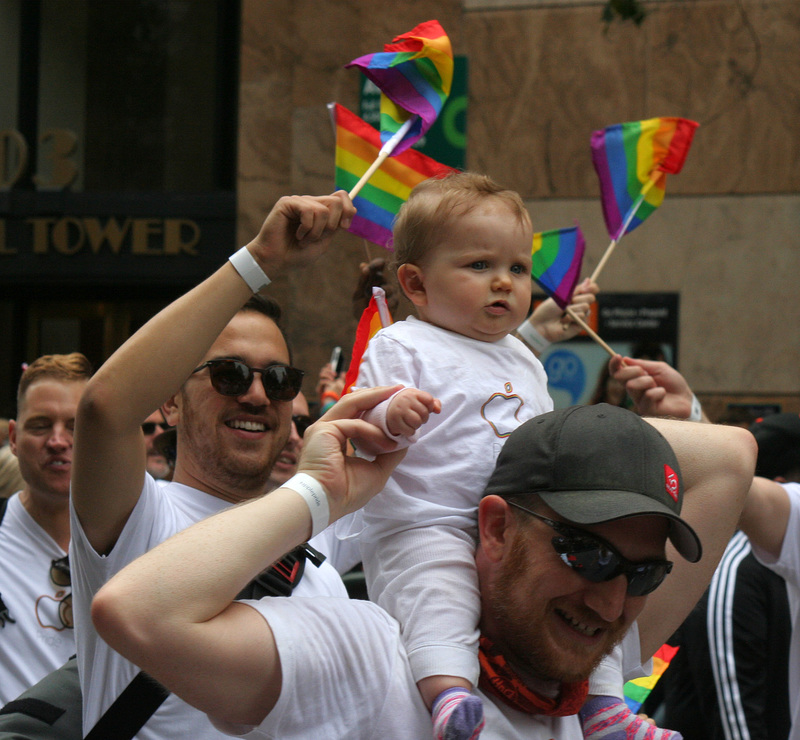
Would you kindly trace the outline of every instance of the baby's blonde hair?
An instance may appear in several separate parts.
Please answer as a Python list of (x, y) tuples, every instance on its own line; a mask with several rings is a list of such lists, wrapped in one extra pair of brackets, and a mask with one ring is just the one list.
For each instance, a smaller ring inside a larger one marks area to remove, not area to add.
[(467, 172), (455, 172), (440, 178), (428, 179), (414, 187), (407, 201), (403, 204), (393, 225), (393, 242), (395, 253), (395, 268), (406, 263), (419, 264), (435, 247), (442, 232), (453, 218), (466, 214), (479, 205), (494, 199), (506, 205), (512, 216), (522, 225), (530, 225), (530, 218), (521, 198), (517, 192), (503, 188), (488, 176)]

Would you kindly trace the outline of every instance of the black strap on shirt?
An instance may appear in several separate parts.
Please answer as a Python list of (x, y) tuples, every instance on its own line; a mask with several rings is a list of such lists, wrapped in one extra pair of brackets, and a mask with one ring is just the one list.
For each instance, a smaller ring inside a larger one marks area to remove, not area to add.
[[(85, 740), (131, 740), (163, 703), (171, 692), (143, 671), (140, 671), (101, 717), (89, 733), (85, 736)], [(306, 543), (297, 547), (254, 579), (240, 593), (237, 598), (259, 599), (265, 596), (290, 596), (304, 574), (305, 561), (310, 560), (318, 568), (326, 557)]]

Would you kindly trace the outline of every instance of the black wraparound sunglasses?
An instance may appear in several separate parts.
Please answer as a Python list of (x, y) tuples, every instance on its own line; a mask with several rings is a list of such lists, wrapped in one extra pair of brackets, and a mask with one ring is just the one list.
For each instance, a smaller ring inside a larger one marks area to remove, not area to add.
[(167, 423), (163, 422), (143, 422), (141, 426), (143, 433), (148, 436), (154, 434), (158, 428), (162, 431), (165, 431), (171, 428)]
[(649, 594), (659, 586), (672, 569), (673, 563), (666, 560), (652, 560), (636, 563), (627, 559), (611, 544), (599, 536), (584, 530), (545, 517), (509, 499), (508, 503), (545, 523), (558, 534), (551, 541), (554, 549), (564, 563), (589, 581), (596, 583), (609, 581), (621, 574), (625, 575), (627, 580), (627, 594), (634, 597)]
[(312, 423), (313, 423), (311, 417), (307, 415), (292, 415), (292, 421), (296, 428), (297, 433), (300, 438), (303, 438), (305, 432)]
[(246, 394), (251, 387), (255, 373), (260, 373), (266, 396), (273, 401), (289, 401), (295, 398), (300, 391), (304, 373), (300, 370), (284, 364), (277, 363), (271, 364), (264, 368), (252, 368), (240, 360), (223, 358), (207, 361), (195, 369), (192, 374), (199, 372), (207, 367), (212, 386), (221, 395), (236, 397)]

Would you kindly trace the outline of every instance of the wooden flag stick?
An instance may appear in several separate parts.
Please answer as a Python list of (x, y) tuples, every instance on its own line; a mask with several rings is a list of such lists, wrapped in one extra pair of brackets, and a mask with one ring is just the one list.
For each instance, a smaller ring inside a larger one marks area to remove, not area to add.
[(568, 315), (595, 341), (612, 357), (618, 354), (576, 313), (574, 311), (569, 305), (565, 310)]
[(634, 217), (649, 191), (655, 184), (658, 178), (662, 173), (657, 170), (643, 187), (640, 193), (627, 215), (620, 229), (612, 240), (590, 278), (593, 282), (597, 282), (597, 278), (614, 250), (618, 242), (625, 233)]
[(392, 153), (397, 145), (405, 136), (418, 116), (411, 116), (401, 127), (382, 147), (377, 157), (357, 183), (350, 191), (349, 196), (352, 200), (356, 196), (372, 176)]

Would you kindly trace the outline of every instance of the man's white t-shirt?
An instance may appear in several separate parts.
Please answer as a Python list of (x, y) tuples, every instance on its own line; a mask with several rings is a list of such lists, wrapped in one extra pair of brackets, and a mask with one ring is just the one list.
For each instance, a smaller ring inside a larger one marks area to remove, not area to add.
[(58, 586), (50, 579), (51, 561), (63, 558), (67, 554), (29, 514), (16, 493), (8, 499), (6, 512), (0, 525), (0, 598), (7, 611), (8, 618), (0, 618), (0, 706), (16, 698), (29, 687), (60, 666), (76, 652), (74, 630), (63, 622), (72, 623), (66, 611), (71, 612), (69, 586)]
[[(95, 632), (90, 616), (91, 601), (94, 595), (109, 578), (133, 560), (181, 530), (229, 506), (228, 502), (193, 488), (177, 483), (161, 486), (147, 474), (141, 495), (112, 551), (106, 556), (99, 556), (87, 541), (73, 507), (71, 511), (72, 529), (71, 560), (74, 595), (77, 651), (83, 698), (84, 733), (90, 729), (137, 674), (139, 669), (110, 648)], [(225, 737), (210, 724), (205, 715), (171, 694), (135, 737), (145, 740), (161, 740), (178, 736), (198, 740)], [(326, 562), (319, 569), (307, 562), (304, 575), (293, 593), (299, 596), (346, 596), (346, 590), (337, 572)]]
[[(419, 740), (431, 737), (432, 727), (430, 714), (422, 701), (411, 673), (397, 622), (378, 606), (369, 602), (323, 599), (272, 599), (247, 603), (261, 613), (269, 623), (279, 651), (283, 684), (278, 702), (265, 720), (255, 729), (219, 724), (233, 735), (274, 740), (307, 740), (312, 737), (327, 740)], [(484, 705), (486, 725), (481, 735), (481, 740), (582, 740), (583, 735), (577, 716), (554, 718), (525, 714), (477, 690)]]

